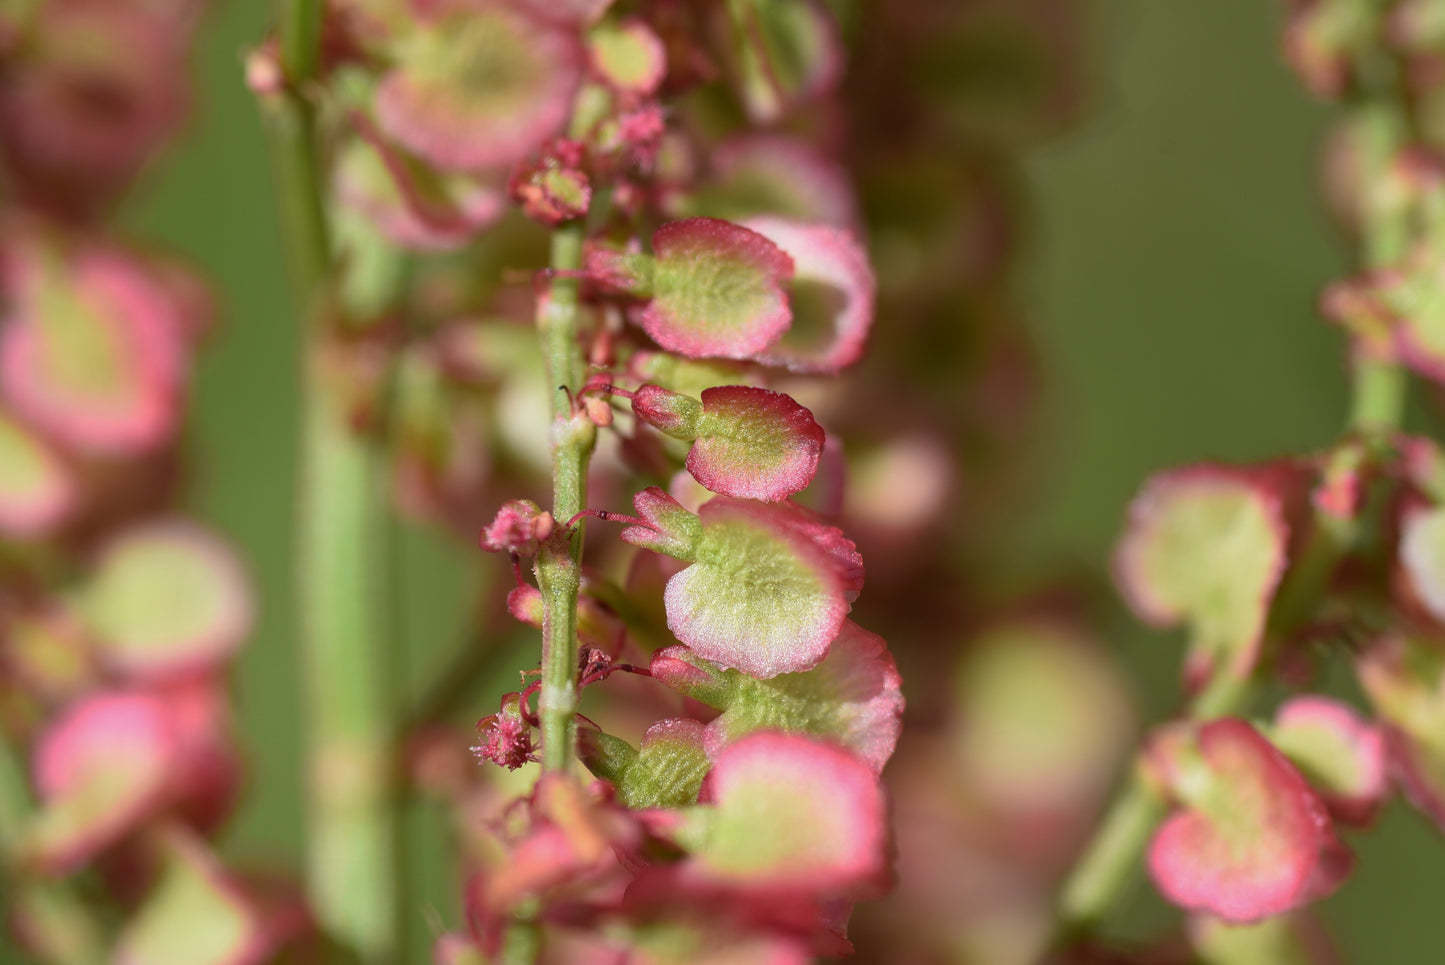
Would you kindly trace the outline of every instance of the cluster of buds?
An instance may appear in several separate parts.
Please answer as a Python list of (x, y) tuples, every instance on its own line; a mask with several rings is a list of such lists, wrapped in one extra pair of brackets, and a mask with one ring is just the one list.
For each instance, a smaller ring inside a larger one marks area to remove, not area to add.
[[(1445, 542), (1441, 449), (1431, 440), (1405, 434), (1400, 427), (1407, 374), (1438, 384), (1445, 369), (1437, 316), (1445, 284), (1440, 271), (1445, 133), (1437, 127), (1443, 45), (1437, 3), (1300, 0), (1289, 4), (1283, 52), (1311, 92), (1350, 107), (1328, 145), (1326, 183), (1332, 209), (1360, 250), (1361, 273), (1328, 287), (1321, 311), (1348, 334), (1354, 397), (1350, 423), (1339, 441), (1321, 452), (1246, 466), (1200, 464), (1162, 472), (1146, 484), (1133, 503), (1115, 561), (1115, 579), (1137, 616), (1157, 626), (1187, 626), (1186, 719), (1163, 724), (1148, 738), (1137, 769), (1138, 800), (1152, 801), (1162, 817), (1148, 842), (1147, 869), (1162, 896), (1188, 913), (1187, 936), (1195, 954), (1212, 963), (1284, 960), (1325, 963), (1338, 961), (1307, 908), (1342, 885), (1355, 863), (1344, 834), (1368, 827), (1395, 791), (1444, 829), (1441, 737), (1445, 611), (1441, 564)], [(1317, 692), (1323, 667), (1339, 658), (1352, 665), (1369, 710)], [(1252, 698), (1265, 680), (1292, 692), (1268, 718), (1251, 718)]]
[[(245, 771), (233, 730), (227, 690), (228, 669), (252, 625), (251, 592), (238, 560), (224, 541), (179, 513), (180, 439), (194, 355), (212, 322), (206, 287), (184, 264), (116, 237), (104, 223), (114, 203), (187, 117), (190, 45), (202, 5), (190, 0), (46, 0), (0, 11), (0, 170), (7, 205), (0, 213), (0, 740), (7, 758), (0, 777), (0, 840), (14, 885), (8, 910), (18, 943), (45, 961), (163, 961), (174, 943), (204, 920), (208, 937), (188, 946), (201, 962), (257, 962), (303, 928), (305, 916), (287, 894), (226, 870), (207, 843), (231, 815)], [(97, 883), (82, 901), (70, 886), (86, 874)]]

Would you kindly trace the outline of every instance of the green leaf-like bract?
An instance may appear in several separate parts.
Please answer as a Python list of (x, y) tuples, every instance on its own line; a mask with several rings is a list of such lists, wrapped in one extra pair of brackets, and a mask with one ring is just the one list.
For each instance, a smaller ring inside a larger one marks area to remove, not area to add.
[(203, 843), (175, 830), (167, 838), (166, 868), (152, 893), (121, 936), (115, 959), (116, 965), (251, 965), (264, 959), (267, 948), (259, 916), (236, 887), (224, 878), (217, 860), (206, 851)]
[(897, 669), (882, 639), (849, 621), (831, 645), (825, 659), (811, 670), (759, 680), (734, 670), (719, 670), (683, 647), (668, 648), (653, 656), (653, 675), (686, 695), (724, 711), (706, 729), (707, 750), (715, 757), (729, 744), (758, 730), (774, 730), (801, 733), (832, 740), (850, 749), (880, 772), (896, 747), (904, 704)]
[(692, 556), (693, 564), (669, 580), (664, 596), (670, 630), (700, 655), (713, 662), (761, 678), (809, 669), (819, 662), (842, 627), (851, 602), (862, 586), (862, 562), (853, 544), (835, 528), (819, 522), (802, 508), (787, 503), (769, 504), (718, 496), (700, 508), (701, 530)]
[(1216, 466), (1194, 466), (1154, 476), (1131, 505), (1129, 525), (1116, 556), (1116, 573), (1125, 596), (1139, 616), (1161, 625), (1184, 621), (1192, 627), (1192, 651), (1209, 662), (1222, 661), (1236, 674), (1246, 674), (1254, 664), (1271, 600), (1284, 568), (1288, 532), (1278, 497), (1264, 483), (1242, 471)]
[(616, 784), (619, 802), (630, 808), (676, 807), (695, 803), (703, 780), (711, 765), (703, 744), (703, 724), (687, 719), (662, 720), (649, 728), (643, 739), (639, 753)]
[(887, 828), (882, 788), (869, 765), (833, 744), (798, 735), (764, 732), (749, 736), (726, 749), (707, 779), (713, 806), (698, 808), (684, 816), (689, 825), (684, 835), (693, 846), (688, 871), (706, 880), (749, 888), (753, 891), (856, 896), (877, 886), (885, 874)]
[(83, 590), (82, 609), (104, 659), (118, 671), (135, 676), (164, 676), (214, 665), (228, 657), (243, 640), (250, 625), (250, 607), (245, 581), (238, 565), (224, 544), (194, 525), (179, 520), (154, 523), (131, 530), (114, 540), (100, 557), (93, 577)]
[(40, 440), (20, 424), (0, 414), (0, 535), (23, 538), (42, 534), (52, 528), (69, 512), (74, 500), (73, 484), (63, 465)]
[(1323, 804), (1288, 760), (1251, 726), (1235, 718), (1224, 718), (1201, 725), (1195, 734), (1182, 735), (1171, 744), (1156, 744), (1155, 758), (1164, 761), (1170, 793), (1185, 807), (1162, 823), (1153, 837), (1148, 860), (1150, 873), (1166, 898), (1184, 908), (1206, 911), (1232, 922), (1249, 922), (1286, 912), (1331, 893), (1343, 880), (1352, 865), (1351, 856), (1336, 836)]
[(651, 281), (652, 300), (641, 313), (641, 326), (662, 348), (692, 357), (750, 358), (780, 338), (793, 318), (784, 286), (793, 275), (793, 261), (770, 240), (746, 228), (711, 218), (695, 218), (663, 225), (653, 236), (655, 261)]
[(1445, 621), (1445, 508), (1433, 507), (1407, 513), (1404, 518), (1399, 551), (1400, 560), (1419, 601), (1435, 619)]
[(452, 170), (468, 170), (509, 164), (523, 158), (546, 138), (561, 132), (567, 120), (580, 76), (581, 48), (575, 37), (489, 0), (445, 0), (429, 4), (429, 11), (396, 46), (394, 68), (381, 80), (376, 99), (379, 124), (407, 149), (438, 166)]

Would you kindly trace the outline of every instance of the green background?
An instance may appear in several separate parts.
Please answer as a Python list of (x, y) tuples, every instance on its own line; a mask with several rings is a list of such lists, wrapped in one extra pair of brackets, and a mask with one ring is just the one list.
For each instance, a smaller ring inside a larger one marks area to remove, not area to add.
[[(1083, 123), (1025, 159), (1036, 208), (1034, 254), (1023, 278), (1047, 364), (1045, 478), (1036, 509), (1013, 544), (1020, 558), (1102, 570), (1126, 501), (1146, 474), (1166, 465), (1203, 458), (1250, 459), (1315, 447), (1331, 440), (1344, 419), (1342, 341), (1312, 310), (1316, 294), (1347, 262), (1318, 204), (1315, 153), (1328, 110), (1310, 102), (1277, 57), (1278, 9), (1262, 0), (1113, 0), (1092, 5), (1092, 89)], [(266, 29), (267, 5), (257, 0), (220, 4), (198, 54), (200, 111), (182, 146), (153, 175), (125, 214), (130, 229), (188, 254), (211, 275), (226, 318), (195, 379), (194, 434), (195, 508), (238, 542), (249, 561), (264, 609), (258, 631), (241, 664), (237, 687), (255, 779), (242, 815), (226, 839), (230, 853), (284, 862), (301, 848), (297, 686), (287, 627), (291, 538), (289, 522), (296, 414), (295, 323), (287, 310), (265, 152), (256, 111), (240, 82), (242, 54)], [(1357, 839), (1360, 870), (1324, 910), (1354, 963), (1431, 964), (1444, 960), (1440, 908), (1445, 892), (1445, 849), (1438, 834), (1396, 804), (1375, 833)], [(455, 634), (467, 564), (456, 552), (415, 534), (405, 537), (397, 575), (411, 678), (420, 680)], [(1147, 633), (1120, 619), (1114, 638), (1136, 670), (1145, 707), (1161, 713), (1175, 695), (1179, 639)], [(427, 881), (417, 913), (419, 943), (453, 885), (422, 853), (414, 872)], [(420, 943), (409, 961), (428, 961)]]

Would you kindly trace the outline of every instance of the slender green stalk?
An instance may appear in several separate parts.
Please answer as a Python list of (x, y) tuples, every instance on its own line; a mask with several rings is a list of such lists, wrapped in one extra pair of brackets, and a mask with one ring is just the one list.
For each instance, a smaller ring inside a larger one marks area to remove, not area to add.
[(326, 348), (332, 319), (324, 309), (334, 258), (324, 207), (314, 110), (305, 95), (318, 67), (321, 7), (319, 0), (281, 0), (280, 35), (288, 92), (265, 105), (297, 316), (303, 320), (303, 413), (296, 511), (296, 616), (304, 695), (308, 822), (307, 890), (314, 913), (347, 960), (372, 965), (396, 961), (398, 946), (398, 828), (391, 734), (395, 705), (384, 609), (385, 574), (385, 510), (375, 455), (350, 429), (347, 411), (328, 381)]
[[(1395, 362), (1364, 356), (1355, 360), (1352, 375), (1352, 401), (1349, 428), (1363, 436), (1375, 438), (1392, 433), (1401, 423), (1407, 385), (1404, 370)], [(1361, 253), (1364, 268), (1377, 269), (1397, 264), (1408, 253), (1410, 241), (1409, 219), (1397, 202), (1375, 202), (1363, 226)], [(1389, 99), (1367, 101), (1358, 110), (1366, 132), (1366, 170), (1382, 177), (1392, 164), (1408, 137), (1407, 127), (1399, 107)]]
[(391, 736), (392, 680), (385, 652), (384, 582), (385, 519), (373, 454), (351, 434), (333, 398), (328, 398), (314, 376), (308, 380), (298, 511), (297, 603), (303, 668), (308, 754), (308, 890), (315, 913), (330, 935), (367, 964), (394, 961), (397, 940), (396, 827)]
[[(551, 266), (555, 272), (550, 293), (539, 313), (538, 324), (552, 396), (553, 514), (560, 526), (585, 508), (588, 466), (595, 441), (595, 426), (583, 415), (575, 413), (569, 390), (574, 391), (582, 384), (584, 365), (578, 338), (578, 283), (574, 274), (581, 266), (583, 233), (581, 224), (576, 222), (559, 227), (552, 236)], [(584, 528), (579, 524), (569, 538), (561, 534), (546, 542), (539, 552), (535, 571), (544, 601), (542, 672), (539, 705), (542, 734), (542, 764), (546, 771), (566, 771), (574, 759), (578, 661), (577, 610)]]
[(319, 64), (324, 0), (279, 0), (279, 30), (283, 65), (286, 75), (293, 83), (306, 84), (315, 78)]
[(1076, 864), (1060, 895), (1058, 903), (1062, 940), (1089, 929), (1104, 918), (1130, 883), (1145, 842), (1167, 811), (1167, 803), (1135, 770), (1119, 797), (1114, 801), (1088, 846)]
[(101, 965), (105, 960), (100, 928), (87, 907), (64, 881), (48, 881), (28, 878), (11, 868), (32, 804), (22, 763), (8, 741), (0, 741), (0, 855), (4, 856), (7, 873), (5, 877), (11, 913), (22, 916), (27, 934), (41, 960), (50, 965)]

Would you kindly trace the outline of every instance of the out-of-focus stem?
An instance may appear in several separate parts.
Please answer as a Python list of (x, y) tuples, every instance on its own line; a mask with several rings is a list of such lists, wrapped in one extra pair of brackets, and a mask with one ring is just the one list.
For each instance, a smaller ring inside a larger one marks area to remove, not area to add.
[(285, 75), (294, 83), (307, 83), (316, 77), (320, 58), (322, 21), (324, 4), (322, 0), (279, 0), (279, 34)]
[(307, 891), (314, 915), (347, 960), (376, 965), (396, 961), (399, 928), (396, 801), (391, 734), (395, 705), (385, 617), (385, 513), (375, 456), (350, 427), (344, 403), (327, 383), (327, 343), (332, 321), (324, 310), (334, 256), (324, 206), (314, 109), (306, 95), (318, 69), (322, 6), (320, 0), (281, 0), (279, 29), (287, 91), (266, 103), (286, 250), (301, 328), (304, 360), (300, 466), (296, 507), (296, 631), (303, 681), (308, 813)]
[(397, 928), (396, 826), (391, 724), (394, 711), (390, 662), (385, 656), (384, 569), (382, 554), (386, 534), (374, 456), (349, 430), (339, 406), (320, 389), (314, 372), (308, 379), (298, 512), (297, 610), (306, 703), (308, 791), (308, 836), (307, 883), (313, 909), (329, 934), (367, 964), (394, 961)]
[[(581, 266), (583, 234), (581, 223), (575, 222), (558, 227), (552, 237), (551, 266), (554, 271), (550, 292), (539, 310), (538, 323), (552, 398), (553, 516), (561, 525), (585, 508), (588, 464), (595, 441), (595, 426), (582, 414), (575, 412), (569, 391), (575, 392), (582, 383), (584, 364), (578, 337), (578, 284), (575, 273)], [(580, 521), (570, 535), (560, 532), (544, 543), (537, 557), (536, 574), (544, 602), (542, 673), (539, 706), (542, 734), (542, 765), (548, 771), (566, 771), (574, 758), (578, 663), (577, 612), (584, 527)]]
[[(1349, 428), (1363, 436), (1377, 438), (1393, 432), (1400, 424), (1403, 414), (1407, 382), (1403, 369), (1393, 361), (1363, 355), (1354, 361), (1352, 372), (1352, 400)], [(1371, 199), (1362, 229), (1361, 254), (1364, 268), (1377, 269), (1397, 264), (1408, 252), (1410, 241), (1408, 216), (1398, 203), (1391, 200)], [(1358, 109), (1366, 135), (1366, 176), (1388, 183), (1388, 171), (1408, 137), (1406, 124), (1399, 107), (1390, 100), (1368, 101)]]
[(22, 762), (7, 741), (0, 740), (0, 852), (6, 867), (6, 890), (10, 892), (11, 911), (18, 916), (35, 953), (48, 965), (101, 965), (105, 960), (100, 928), (87, 907), (65, 882), (34, 879), (12, 870), (24, 826), (32, 805)]
[(1061, 939), (1087, 930), (1105, 916), (1128, 885), (1145, 842), (1165, 813), (1167, 806), (1163, 798), (1136, 773), (1113, 803), (1067, 881), (1059, 897), (1059, 912)]

